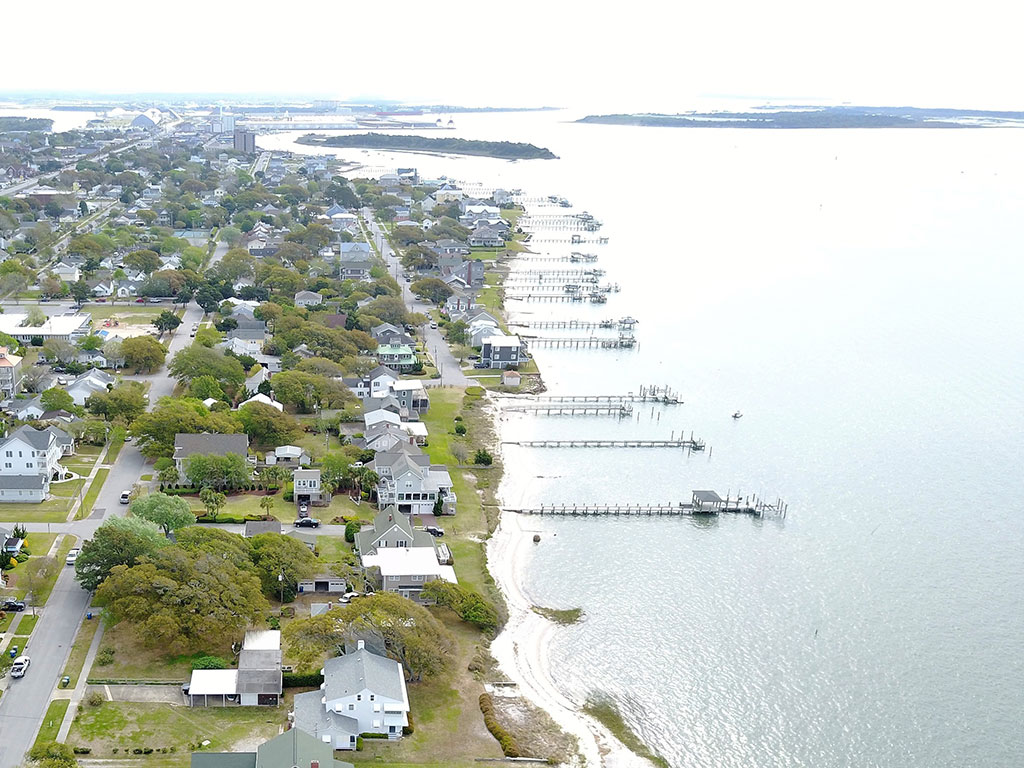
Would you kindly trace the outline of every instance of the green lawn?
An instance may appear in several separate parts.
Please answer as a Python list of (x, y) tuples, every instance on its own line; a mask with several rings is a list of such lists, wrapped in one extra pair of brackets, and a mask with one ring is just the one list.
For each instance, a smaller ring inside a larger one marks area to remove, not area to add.
[[(361, 516), (367, 519), (372, 519), (373, 511), (368, 504), (358, 505), (343, 493), (333, 495), (331, 506), (325, 508), (321, 507), (312, 508), (313, 515), (327, 522), (338, 516)], [(233, 516), (262, 515), (266, 512), (260, 505), (261, 500), (266, 496), (261, 492), (228, 495), (226, 504), (219, 514)], [(279, 492), (271, 496), (274, 500), (274, 506), (269, 512), (276, 518), (284, 523), (294, 522), (297, 516), (296, 503), (283, 501), (283, 493)], [(197, 496), (185, 496), (196, 515), (205, 513), (205, 508)]]
[(45, 556), (49, 551), (57, 537), (57, 534), (48, 534), (32, 532), (28, 534), (26, 542), (29, 552), (33, 555), (38, 555)]
[(22, 617), (16, 628), (15, 637), (29, 637), (40, 617), (36, 614), (30, 614)]
[(70, 699), (59, 699), (51, 702), (44, 716), (42, 724), (36, 738), (36, 744), (55, 741), (66, 712), (70, 703)]
[(16, 614), (15, 612), (6, 612), (4, 616), (0, 621), (0, 632), (5, 632), (11, 625)]
[(10, 503), (0, 504), (0, 521), (21, 522), (65, 522), (74, 499), (61, 496), (56, 496), (40, 503)]
[(50, 493), (55, 496), (73, 499), (78, 496), (79, 492), (85, 483), (84, 478), (74, 480), (52, 483), (50, 487)]
[(88, 650), (99, 627), (102, 619), (94, 612), (94, 619), (84, 619), (73, 643), (72, 648), (62, 675), (70, 677), (70, 687), (75, 686), (82, 671)]
[(112, 437), (110, 443), (109, 448), (105, 458), (105, 463), (111, 466), (115, 462), (124, 444), (123, 436), (122, 438)]
[(97, 707), (84, 706), (80, 709), (68, 737), (68, 743), (74, 746), (91, 748), (91, 758), (107, 758), (137, 748), (152, 748), (154, 752), (173, 751), (186, 757), (199, 742), (209, 740), (210, 744), (202, 749), (209, 752), (231, 752), (239, 741), (253, 739), (266, 740), (278, 734), (286, 722), (286, 707), (213, 707), (201, 709), (154, 703), (105, 702)]
[(87, 517), (91, 512), (106, 479), (110, 472), (109, 468), (104, 467), (97, 470), (96, 474), (80, 508), (76, 516), (79, 519)]

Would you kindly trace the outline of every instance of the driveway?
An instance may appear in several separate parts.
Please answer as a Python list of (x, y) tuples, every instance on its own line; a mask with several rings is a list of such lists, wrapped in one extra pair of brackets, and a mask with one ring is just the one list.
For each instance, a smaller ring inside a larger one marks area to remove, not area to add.
[(94, 692), (98, 692), (110, 701), (149, 703), (164, 703), (180, 705), (184, 705), (184, 698), (181, 692), (181, 682), (165, 685), (88, 685), (86, 691), (86, 696)]

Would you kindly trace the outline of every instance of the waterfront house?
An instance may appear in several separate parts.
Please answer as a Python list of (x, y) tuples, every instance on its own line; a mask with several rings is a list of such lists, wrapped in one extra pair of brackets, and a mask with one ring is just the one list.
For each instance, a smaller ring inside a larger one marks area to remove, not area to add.
[(400, 344), (410, 345), (415, 344), (414, 339), (410, 336), (402, 329), (390, 323), (383, 323), (371, 328), (371, 336), (380, 344), (387, 345)]
[(398, 548), (425, 547), (433, 550), (435, 546), (435, 538), (424, 530), (414, 530), (406, 515), (400, 514), (393, 506), (381, 511), (377, 514), (371, 527), (364, 528), (355, 535), (355, 548), (361, 556), (374, 555), (381, 548)]
[(512, 370), (504, 370), (501, 379), (502, 386), (515, 387), (519, 387), (521, 383), (521, 376), (518, 371)]
[(292, 728), (257, 746), (255, 752), (215, 752), (201, 751), (192, 753), (190, 768), (354, 768), (353, 764), (334, 759), (334, 746), (299, 728)]
[(497, 230), (493, 228), (484, 226), (486, 227), (480, 227), (472, 232), (468, 238), (469, 245), (473, 247), (500, 247), (504, 246), (504, 240)]
[(441, 562), (442, 556), (440, 551), (443, 547), (445, 559), (451, 556), (445, 545), (432, 546), (380, 548), (373, 553), (361, 557), (361, 564), (380, 591), (392, 592), (414, 601), (422, 603), (421, 593), (424, 586), (434, 580), (458, 583), (453, 567), (449, 564)]
[(430, 401), (422, 381), (418, 380), (399, 380), (391, 384), (390, 393), (407, 413), (409, 419), (415, 419), (427, 412), (430, 405)]
[(385, 452), (393, 450), (395, 446), (403, 444), (416, 445), (416, 439), (398, 425), (382, 422), (366, 428), (364, 434), (362, 445), (366, 448), (375, 452)]
[(386, 734), (390, 740), (400, 738), (404, 727), (408, 726), (409, 700), (402, 668), (398, 662), (367, 650), (363, 641), (359, 640), (354, 653), (328, 659), (321, 671), (325, 679), (320, 690), (297, 694), (294, 699), (293, 719), (296, 727), (330, 743), (334, 749), (356, 749), (358, 736), (364, 733)]
[(405, 514), (433, 514), (436, 510), (442, 514), (454, 514), (457, 500), (451, 478), (446, 467), (442, 465), (432, 465), (429, 457), (419, 449), (406, 446), (402, 449), (376, 454), (371, 466), (378, 475), (378, 503), (382, 508), (392, 505), (397, 506), (399, 512)]
[(481, 348), (481, 361), (487, 364), (489, 368), (503, 369), (518, 365), (525, 361), (521, 342), (518, 336), (494, 335), (483, 338)]

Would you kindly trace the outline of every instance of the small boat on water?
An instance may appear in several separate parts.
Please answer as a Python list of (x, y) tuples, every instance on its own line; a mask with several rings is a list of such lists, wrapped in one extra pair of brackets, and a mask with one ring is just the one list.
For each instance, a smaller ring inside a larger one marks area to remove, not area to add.
[(739, 411), (738, 410), (732, 414), (732, 418), (735, 420), (741, 419), (743, 414)]

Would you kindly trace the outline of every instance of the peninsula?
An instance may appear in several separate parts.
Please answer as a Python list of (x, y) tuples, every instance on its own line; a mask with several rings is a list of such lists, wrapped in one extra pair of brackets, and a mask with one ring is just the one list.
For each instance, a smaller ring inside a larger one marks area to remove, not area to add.
[(549, 150), (527, 143), (486, 141), (455, 138), (437, 138), (412, 135), (394, 135), (373, 133), (351, 135), (327, 136), (310, 133), (297, 139), (297, 143), (309, 145), (344, 148), (358, 148), (481, 156), (512, 160), (527, 159), (557, 159), (556, 155)]
[(643, 113), (591, 115), (581, 118), (575, 122), (653, 127), (777, 129), (918, 128), (957, 128), (1002, 126), (1016, 124), (1024, 125), (1024, 112), (969, 110), (938, 108), (841, 106), (833, 107), (799, 106), (794, 105), (775, 109), (763, 108), (745, 112), (714, 111), (672, 114)]

